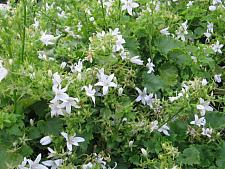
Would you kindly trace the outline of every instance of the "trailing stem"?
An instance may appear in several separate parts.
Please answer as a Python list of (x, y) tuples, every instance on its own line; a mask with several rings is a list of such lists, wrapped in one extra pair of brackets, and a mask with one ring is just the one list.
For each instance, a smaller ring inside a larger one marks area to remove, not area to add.
[(101, 5), (102, 13), (104, 21), (104, 29), (106, 29), (106, 24), (105, 11), (104, 7), (103, 0), (99, 0), (101, 1)]
[(21, 56), (21, 60), (23, 63), (25, 51), (25, 47), (26, 33), (26, 20), (27, 16), (25, 15), (27, 15), (26, 4), (26, 0), (24, 0), (22, 1), (23, 5), (23, 22), (22, 37), (22, 43)]

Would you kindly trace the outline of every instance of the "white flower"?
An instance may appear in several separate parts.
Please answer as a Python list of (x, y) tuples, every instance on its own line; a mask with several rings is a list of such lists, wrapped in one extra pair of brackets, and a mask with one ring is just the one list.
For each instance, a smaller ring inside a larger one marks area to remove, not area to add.
[(208, 33), (208, 29), (207, 32), (204, 33), (204, 34), (207, 38), (207, 42), (211, 41), (209, 39), (212, 35), (209, 31)]
[(98, 76), (99, 82), (96, 83), (95, 86), (102, 86), (103, 88), (103, 95), (104, 95), (108, 94), (109, 90), (109, 87), (117, 87), (117, 85), (113, 82), (112, 81), (114, 77), (114, 74), (109, 75), (109, 76), (104, 74), (104, 69), (102, 73), (100, 69)]
[(196, 106), (197, 108), (200, 112), (201, 116), (204, 116), (207, 110), (208, 111), (213, 111), (213, 109), (210, 105), (209, 107), (210, 102), (208, 101), (203, 101), (205, 100), (201, 98), (199, 99), (200, 103), (200, 104)]
[(60, 105), (62, 109), (63, 108), (66, 108), (66, 113), (70, 114), (71, 113), (71, 109), (72, 107), (76, 108), (80, 108), (79, 104), (78, 106), (79, 100), (78, 98), (68, 97), (67, 99), (63, 101), (64, 102)]
[(1, 12), (5, 13), (8, 9), (9, 10), (10, 7), (9, 2), (6, 4), (0, 3), (0, 12)]
[(188, 34), (187, 29), (188, 28), (187, 23), (187, 19), (184, 23), (183, 22), (177, 31), (176, 29), (177, 39), (182, 39), (180, 40), (185, 41), (185, 35), (187, 35)]
[(193, 6), (193, 1), (189, 1), (187, 5), (186, 4), (187, 8), (191, 8), (189, 7)]
[(59, 18), (64, 19), (68, 18), (67, 17), (65, 11), (61, 11), (61, 14), (60, 12), (57, 14)]
[(4, 61), (0, 60), (0, 81), (1, 81), (7, 76), (8, 72), (8, 70), (7, 69), (3, 67), (2, 62)]
[(210, 12), (211, 11), (215, 11), (217, 7), (213, 5), (212, 5), (210, 6), (209, 7)]
[(203, 126), (205, 126), (206, 122), (205, 117), (198, 118), (198, 115), (195, 114), (195, 120), (190, 122), (190, 124), (197, 125), (198, 127)]
[(141, 56), (135, 56), (131, 58), (130, 57), (130, 62), (131, 62), (138, 65), (143, 65), (143, 61), (140, 59), (138, 58)]
[(167, 126), (167, 123), (165, 124), (157, 130), (159, 131), (157, 132), (162, 132), (166, 135), (169, 136), (171, 135), (167, 132), (171, 129)]
[(168, 32), (169, 27), (167, 27), (165, 28), (160, 30), (160, 32), (161, 34), (166, 36), (170, 35), (169, 30)]
[(208, 31), (212, 33), (213, 33), (213, 32), (214, 27), (213, 29), (214, 25), (213, 23), (209, 23), (208, 21), (207, 30)]
[(212, 133), (212, 128), (208, 128), (204, 129), (206, 128), (202, 128), (202, 133), (201, 134), (210, 138)]
[(65, 93), (67, 90), (66, 86), (65, 88), (61, 88), (61, 86), (58, 86), (58, 89), (57, 87), (53, 85), (52, 89), (53, 89), (54, 94), (55, 92), (55, 96), (53, 100), (51, 101), (54, 102), (59, 100), (63, 101), (67, 101), (69, 99), (69, 95), (66, 93)]
[(49, 151), (48, 156), (47, 158), (51, 158), (56, 156), (57, 154), (57, 152), (52, 149), (53, 148), (47, 147), (48, 151)]
[(60, 66), (61, 69), (64, 69), (66, 67), (67, 63), (66, 62), (62, 62)]
[(94, 90), (93, 87), (93, 86), (89, 84), (88, 86), (84, 86), (83, 85), (82, 90), (85, 89), (86, 94), (89, 98), (90, 96), (92, 100), (95, 105), (95, 96), (94, 96), (96, 92), (95, 88)]
[(77, 143), (81, 142), (84, 142), (86, 140), (84, 138), (80, 137), (75, 137), (75, 134), (74, 136), (70, 136), (66, 133), (65, 132), (61, 132), (61, 135), (66, 139), (67, 143), (67, 147), (69, 151), (72, 151), (72, 147), (73, 145), (78, 146), (80, 145)]
[(220, 83), (221, 83), (222, 79), (221, 81), (221, 74), (217, 74), (219, 75), (214, 75), (214, 78), (215, 82)]
[(40, 24), (39, 21), (35, 18), (34, 19), (34, 24), (33, 25), (35, 29), (39, 29), (38, 28)]
[(41, 160), (41, 155), (40, 153), (34, 161), (33, 161), (29, 159), (27, 160), (29, 164), (29, 169), (49, 169), (47, 167), (41, 164), (39, 164)]
[(120, 54), (120, 55), (123, 61), (124, 60), (128, 58), (128, 53), (124, 51), (123, 50)]
[(27, 169), (29, 168), (25, 167), (26, 166), (28, 161), (27, 160), (25, 156), (24, 159), (20, 165), (18, 165), (18, 169)]
[(143, 148), (141, 148), (141, 152), (144, 157), (147, 157), (148, 155), (147, 151)]
[(56, 160), (51, 160), (43, 161), (42, 163), (46, 166), (51, 167), (51, 169), (57, 169), (62, 165), (63, 161), (62, 159), (58, 159)]
[(137, 90), (139, 95), (136, 99), (135, 101), (137, 102), (141, 101), (144, 106), (146, 104), (146, 100), (145, 99), (147, 95), (147, 88), (144, 88), (143, 92), (138, 88), (136, 87), (135, 89)]
[(46, 46), (55, 44), (57, 40), (60, 36), (60, 35), (56, 37), (54, 37), (54, 36), (50, 34), (47, 34), (44, 32), (43, 31), (40, 39), (42, 43), (46, 45)]
[(211, 47), (212, 49), (215, 53), (219, 52), (218, 53), (222, 54), (221, 48), (225, 45), (219, 43), (218, 39), (217, 41), (214, 45), (213, 43)]
[(74, 74), (76, 72), (81, 73), (83, 68), (83, 62), (84, 61), (80, 60), (78, 62), (71, 66), (70, 67), (71, 70)]
[(91, 169), (96, 166), (94, 165), (96, 164), (93, 164), (90, 162), (87, 164), (82, 165), (82, 169)]
[(125, 10), (127, 10), (130, 16), (131, 14), (132, 16), (132, 12), (133, 8), (135, 8), (139, 7), (139, 4), (135, 2), (132, 1), (134, 0), (121, 0), (122, 4), (123, 3), (122, 7), (122, 11)]
[(48, 59), (47, 55), (45, 51), (38, 51), (38, 58), (41, 60), (48, 60)]
[(77, 26), (78, 30), (79, 33), (81, 31), (83, 26), (81, 22), (79, 21)]
[(121, 50), (123, 51), (124, 49), (123, 44), (125, 44), (126, 43), (122, 36), (123, 35), (117, 35), (116, 38), (116, 43), (113, 48), (113, 52), (117, 52)]
[(56, 87), (60, 86), (62, 81), (60, 75), (59, 76), (58, 72), (57, 72), (53, 74), (53, 79), (52, 80), (53, 82), (53, 86), (57, 86)]
[(172, 96), (173, 97), (169, 97), (169, 100), (171, 103), (179, 99), (179, 97), (177, 95), (176, 97)]
[(133, 145), (134, 141), (129, 141), (128, 146), (131, 148)]
[(151, 132), (155, 130), (158, 130), (158, 121), (156, 120), (150, 123), (150, 130)]
[(203, 79), (201, 83), (202, 83), (202, 86), (206, 86), (208, 83), (206, 79)]
[(220, 0), (213, 0), (212, 4), (214, 5), (221, 4), (223, 2)]
[(155, 99), (153, 98), (153, 94), (151, 93), (148, 95), (146, 95), (145, 100), (146, 104), (152, 108), (153, 107), (153, 103)]
[(53, 101), (55, 102), (50, 102), (52, 103), (48, 106), (51, 108), (51, 117), (62, 115), (64, 116), (64, 111), (61, 106), (59, 102), (60, 101)]
[(121, 87), (118, 89), (118, 96), (122, 96), (123, 92), (124, 89)]
[(46, 136), (44, 137), (40, 140), (40, 144), (45, 145), (47, 145), (51, 143), (52, 142), (52, 138), (50, 136)]
[(149, 69), (147, 73), (151, 73), (155, 71), (154, 70), (155, 64), (154, 66), (153, 61), (152, 63), (150, 58), (148, 58), (148, 63), (146, 65), (147, 68)]
[(95, 21), (94, 17), (90, 17), (89, 20), (90, 22), (94, 22)]
[(194, 63), (197, 63), (197, 58), (195, 56), (191, 56), (191, 60), (192, 59)]

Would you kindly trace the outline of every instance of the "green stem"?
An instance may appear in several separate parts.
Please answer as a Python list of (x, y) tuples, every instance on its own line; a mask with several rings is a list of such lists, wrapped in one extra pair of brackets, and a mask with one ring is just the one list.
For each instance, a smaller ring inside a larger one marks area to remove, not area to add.
[(21, 53), (21, 57), (22, 63), (24, 59), (25, 47), (26, 32), (26, 23), (27, 15), (26, 4), (26, 0), (24, 0), (22, 1), (23, 5), (23, 23), (22, 38), (22, 46)]
[(104, 7), (103, 0), (100, 0), (101, 2), (102, 13), (104, 21), (104, 31), (106, 28), (106, 24), (105, 11)]

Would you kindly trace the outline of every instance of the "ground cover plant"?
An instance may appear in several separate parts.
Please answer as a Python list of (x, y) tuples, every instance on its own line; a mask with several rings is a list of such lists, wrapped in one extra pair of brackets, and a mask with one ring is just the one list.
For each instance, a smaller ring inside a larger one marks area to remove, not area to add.
[(0, 3), (0, 169), (58, 169), (190, 169), (225, 169), (225, 58), (224, 54), (225, 34), (225, 2), (221, 0), (198, 0), (192, 1), (180, 0), (25, 0)]

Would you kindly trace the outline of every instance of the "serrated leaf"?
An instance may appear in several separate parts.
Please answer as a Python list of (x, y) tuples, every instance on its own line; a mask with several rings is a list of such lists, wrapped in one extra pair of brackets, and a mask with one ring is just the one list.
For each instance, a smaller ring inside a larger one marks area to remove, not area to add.
[(177, 50), (170, 51), (168, 54), (168, 58), (175, 63), (181, 66), (186, 66), (191, 64), (192, 62), (191, 56), (186, 54), (182, 51), (179, 49), (180, 50), (175, 49)]
[(214, 129), (221, 129), (225, 127), (225, 113), (221, 112), (207, 112), (206, 115), (206, 120), (208, 125)]
[(143, 78), (142, 86), (146, 87), (147, 88), (149, 92), (157, 92), (159, 90), (164, 88), (165, 84), (161, 77), (157, 75), (157, 76), (153, 74), (147, 74), (147, 72), (144, 72), (142, 76)]
[(169, 64), (165, 64), (163, 65), (159, 68), (160, 76), (164, 82), (164, 84), (166, 84), (168, 86), (172, 86), (176, 84), (177, 83), (177, 79), (178, 73), (177, 68), (174, 66)]
[(184, 149), (183, 153), (180, 155), (178, 161), (183, 164), (189, 165), (200, 164), (200, 152), (193, 146), (192, 145), (191, 147)]
[(179, 49), (183, 47), (185, 45), (180, 41), (173, 39), (175, 38), (163, 36), (161, 37), (160, 37), (157, 39), (156, 39), (154, 43), (157, 48), (160, 52), (160, 53), (164, 54), (168, 54), (168, 52), (173, 50), (175, 49)]

